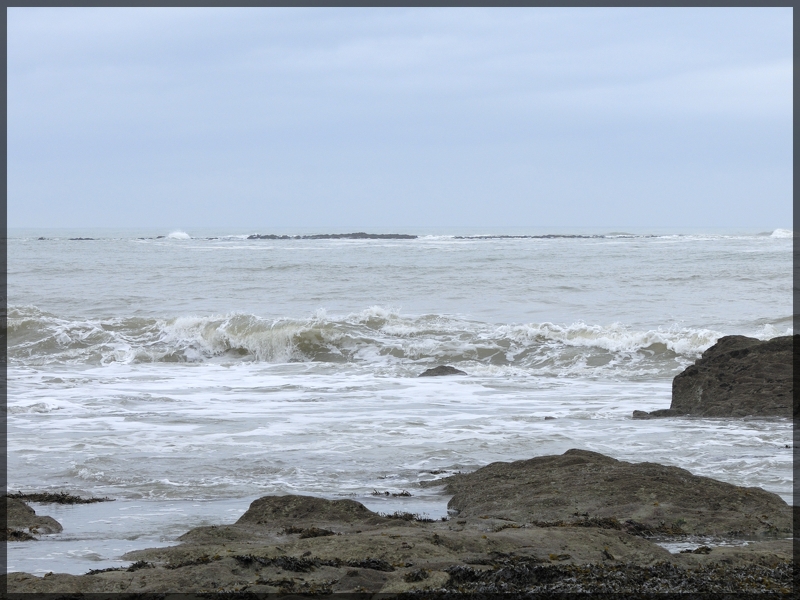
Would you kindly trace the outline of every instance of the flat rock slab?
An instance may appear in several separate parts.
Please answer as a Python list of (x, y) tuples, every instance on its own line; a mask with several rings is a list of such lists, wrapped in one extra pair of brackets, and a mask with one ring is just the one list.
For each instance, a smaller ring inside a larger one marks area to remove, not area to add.
[[(81, 576), (51, 573), (42, 578), (14, 572), (4, 578), (7, 593), (103, 593), (240, 592), (303, 596), (341, 593), (390, 594), (428, 590), (438, 592), (580, 592), (604, 590), (610, 592), (758, 592), (790, 589), (793, 542), (788, 538), (792, 521), (789, 507), (777, 496), (756, 488), (743, 488), (694, 475), (682, 469), (650, 463), (632, 464), (584, 450), (569, 450), (565, 454), (509, 463), (494, 463), (472, 473), (444, 479), (453, 497), (449, 505), (461, 512), (449, 521), (425, 522), (382, 516), (351, 500), (329, 500), (304, 496), (267, 496), (255, 500), (235, 524), (196, 528), (180, 537), (181, 545), (133, 551), (122, 558), (135, 562), (128, 567), (93, 571)], [(686, 534), (765, 536), (764, 541), (737, 548), (702, 548), (698, 553), (672, 554), (642, 535), (652, 531), (673, 535)], [(12, 512), (30, 518), (32, 511), (21, 502)]]
[(508, 519), (515, 523), (593, 525), (611, 527), (621, 526), (626, 531), (669, 535), (688, 534), (726, 536), (789, 536), (792, 530), (791, 508), (777, 495), (756, 487), (741, 487), (692, 474), (684, 469), (647, 462), (633, 463), (621, 461), (591, 451), (572, 449), (562, 455), (546, 456), (508, 463), (494, 462), (470, 474), (450, 476), (445, 491), (454, 494), (447, 507), (458, 510), (460, 520), (491, 519)]
[(742, 336), (725, 336), (704, 352), (698, 360), (673, 379), (671, 410), (681, 414), (709, 417), (743, 417), (747, 416), (790, 417), (798, 411), (793, 406), (793, 348), (795, 336), (784, 336), (765, 341)]
[[(777, 589), (790, 580), (791, 540), (749, 553), (746, 548), (732, 552), (712, 552), (702, 555), (673, 555), (652, 542), (617, 531), (594, 528), (491, 527), (484, 529), (437, 521), (306, 539), (297, 534), (285, 534), (268, 542), (261, 538), (261, 525), (256, 525), (251, 541), (204, 544), (184, 543), (179, 546), (136, 551), (124, 557), (137, 562), (126, 568), (103, 570), (80, 576), (58, 574), (36, 577), (23, 573), (9, 573), (4, 582), (9, 593), (104, 593), (231, 592), (268, 593), (282, 595), (326, 595), (332, 593), (402, 593), (417, 590), (464, 591), (463, 584), (480, 583), (487, 576), (495, 584), (540, 592), (539, 583), (556, 584), (555, 592), (583, 591), (605, 579), (625, 583), (615, 591), (675, 591), (668, 588), (680, 581), (684, 591), (741, 591), (740, 587), (709, 588), (710, 581), (724, 586), (739, 580)], [(654, 574), (670, 575), (671, 579), (654, 588)]]

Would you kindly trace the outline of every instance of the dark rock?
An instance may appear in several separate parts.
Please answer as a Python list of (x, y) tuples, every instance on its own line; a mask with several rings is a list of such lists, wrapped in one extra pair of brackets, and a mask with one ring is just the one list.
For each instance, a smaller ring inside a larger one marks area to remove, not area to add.
[(286, 527), (293, 527), (299, 524), (326, 523), (351, 523), (380, 521), (384, 519), (360, 503), (350, 499), (330, 500), (308, 496), (292, 495), (286, 496), (266, 496), (253, 501), (248, 510), (237, 520), (236, 525), (251, 524), (272, 526), (279, 525)]
[(492, 463), (472, 473), (447, 477), (447, 492), (454, 494), (447, 507), (459, 511), (459, 518), (482, 518), (508, 519), (521, 523), (569, 525), (588, 525), (621, 529), (642, 534), (652, 532), (718, 535), (784, 535), (791, 533), (792, 521), (791, 509), (779, 496), (755, 487), (746, 488), (694, 475), (683, 469), (646, 462), (632, 463), (617, 460), (594, 452), (572, 449), (562, 455), (546, 456), (509, 463)]
[(36, 516), (35, 511), (22, 501), (15, 498), (6, 497), (6, 508), (7, 528), (19, 532), (23, 532), (47, 534), (61, 532), (63, 528), (56, 520), (48, 516)]
[(798, 336), (783, 336), (764, 341), (742, 336), (725, 336), (704, 352), (702, 357), (673, 379), (671, 409), (682, 414), (709, 417), (725, 417), (766, 416), (789, 417), (798, 413), (796, 405), (793, 411), (793, 340)]
[(371, 234), (363, 232), (355, 232), (357, 233), (335, 234), (319, 234), (302, 236), (303, 239), (416, 239), (417, 235), (401, 234)]
[(633, 411), (632, 419), (648, 419), (670, 417), (685, 416), (685, 414), (680, 411), (671, 409), (661, 409), (649, 412), (637, 410)]
[[(82, 576), (50, 573), (41, 578), (25, 573), (10, 573), (3, 578), (7, 595), (19, 594), (87, 597), (95, 593), (110, 597), (125, 589), (137, 597), (193, 593), (242, 598), (302, 597), (337, 594), (359, 597), (460, 597), (465, 592), (475, 592), (475, 597), (520, 597), (506, 592), (596, 591), (600, 585), (607, 591), (649, 596), (655, 591), (791, 591), (792, 544), (790, 539), (755, 541), (743, 547), (715, 547), (712, 553), (672, 554), (652, 541), (607, 527), (522, 527), (505, 521), (502, 527), (488, 519), (478, 519), (454, 528), (451, 522), (412, 523), (384, 518), (380, 526), (364, 528), (359, 520), (374, 513), (351, 500), (327, 501), (316, 498), (286, 496), (261, 498), (252, 504), (243, 524), (195, 529), (181, 537), (181, 545), (132, 551), (122, 558), (136, 562), (130, 566), (93, 570)], [(335, 535), (296, 536), (276, 534), (263, 525), (297, 520), (318, 521), (317, 512), (325, 519), (341, 519)], [(215, 537), (211, 531), (234, 531), (236, 536)], [(488, 479), (486, 493), (491, 494), (495, 481)], [(523, 477), (516, 485), (526, 485)]]
[(429, 369), (428, 369), (419, 375), (419, 377), (439, 376), (454, 375), (466, 375), (466, 373), (451, 366), (444, 365)]

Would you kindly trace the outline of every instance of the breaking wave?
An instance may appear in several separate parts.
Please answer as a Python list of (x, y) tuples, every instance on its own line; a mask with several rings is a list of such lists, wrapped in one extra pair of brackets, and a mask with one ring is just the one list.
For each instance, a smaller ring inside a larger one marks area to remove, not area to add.
[[(622, 376), (666, 376), (690, 363), (723, 334), (712, 330), (674, 327), (638, 331), (617, 322), (609, 325), (536, 323), (508, 325), (495, 325), (438, 315), (404, 316), (391, 309), (376, 306), (347, 316), (331, 317), (323, 309), (306, 319), (269, 319), (242, 313), (210, 316), (183, 316), (166, 319), (139, 317), (72, 320), (53, 315), (31, 306), (11, 307), (8, 316), (9, 356), (12, 362), (31, 365), (63, 363), (86, 364), (233, 361), (357, 363), (392, 368), (397, 375), (426, 364), (456, 364), (469, 368), (472, 374), (521, 373), (560, 376), (613, 375), (616, 371)], [(763, 339), (783, 334), (770, 324), (757, 333)]]

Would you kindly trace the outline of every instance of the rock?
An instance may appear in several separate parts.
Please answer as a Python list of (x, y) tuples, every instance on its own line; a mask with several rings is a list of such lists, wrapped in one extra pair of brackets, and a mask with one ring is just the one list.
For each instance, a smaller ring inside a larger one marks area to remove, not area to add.
[(283, 528), (301, 526), (310, 527), (322, 524), (351, 524), (356, 523), (369, 524), (382, 523), (384, 519), (358, 502), (349, 499), (333, 500), (301, 495), (288, 495), (284, 496), (266, 496), (253, 501), (249, 508), (235, 524), (240, 525), (252, 524)]
[(466, 373), (451, 366), (443, 365), (428, 369), (419, 375), (419, 377), (439, 376), (454, 375), (466, 375)]
[(792, 510), (779, 496), (755, 487), (746, 488), (694, 475), (684, 469), (647, 462), (630, 463), (585, 450), (571, 449), (562, 455), (546, 456), (508, 463), (493, 463), (467, 475), (456, 475), (445, 479), (447, 492), (455, 494), (447, 506), (459, 511), (458, 519), (510, 519), (517, 523), (608, 526), (632, 532), (734, 536), (770, 536), (791, 534)]
[[(48, 534), (61, 532), (64, 528), (56, 520), (48, 516), (36, 516), (35, 511), (22, 501), (18, 499), (6, 497), (6, 508), (7, 528), (12, 531), (18, 531), (31, 533)], [(6, 533), (10, 537), (15, 535)]]
[(742, 336), (725, 336), (704, 352), (699, 359), (673, 379), (671, 409), (684, 414), (708, 417), (726, 417), (765, 416), (789, 417), (798, 413), (797, 407), (793, 408), (793, 340), (798, 336), (783, 336), (764, 341)]
[(671, 409), (661, 409), (649, 412), (637, 410), (633, 411), (632, 419), (648, 419), (670, 417), (685, 416), (685, 414), (680, 411)]
[[(300, 496), (267, 496), (254, 501), (246, 513), (233, 525), (195, 529), (181, 537), (181, 545), (133, 551), (122, 558), (136, 562), (127, 567), (96, 570), (81, 576), (54, 574), (37, 577), (24, 573), (10, 573), (4, 578), (7, 593), (110, 593), (122, 590), (163, 595), (170, 592), (246, 593), (256, 598), (266, 594), (302, 596), (337, 594), (399, 594), (428, 590), (451, 592), (476, 591), (486, 595), (490, 591), (546, 591), (549, 585), (562, 592), (583, 592), (610, 580), (610, 591), (686, 591), (774, 591), (791, 585), (792, 540), (774, 540), (729, 551), (714, 551), (707, 554), (672, 554), (651, 541), (611, 527), (552, 527), (526, 526), (524, 522), (490, 517), (450, 521), (420, 522), (382, 517), (353, 500), (330, 500)], [(510, 488), (530, 494), (527, 477), (485, 476), (494, 464), (472, 473), (479, 476), (471, 481), (460, 475), (450, 482), (458, 488), (480, 485), (488, 498), (496, 489), (501, 496), (511, 497)], [(592, 469), (609, 476), (608, 465), (624, 464), (596, 453), (568, 451), (572, 466), (591, 463)], [(336, 535), (303, 535), (321, 523), (328, 524)]]

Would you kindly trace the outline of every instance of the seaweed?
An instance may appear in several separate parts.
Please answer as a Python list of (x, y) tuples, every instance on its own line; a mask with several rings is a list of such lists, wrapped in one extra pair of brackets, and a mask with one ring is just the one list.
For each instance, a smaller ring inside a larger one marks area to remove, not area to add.
[(393, 566), (386, 561), (381, 559), (368, 558), (361, 560), (349, 560), (346, 564), (351, 567), (363, 568), (386, 572), (391, 572), (395, 570)]
[(333, 531), (319, 528), (315, 527), (311, 527), (303, 531), (300, 535), (300, 539), (303, 539), (320, 537), (338, 535)]
[(651, 537), (657, 535), (687, 535), (682, 528), (680, 519), (670, 525), (663, 522), (654, 527), (629, 519), (623, 522), (614, 517), (601, 518), (597, 517), (587, 517), (584, 512), (580, 519), (571, 521), (562, 520), (554, 521), (534, 521), (530, 524), (537, 527), (591, 527), (624, 531), (629, 534), (641, 537)]
[(218, 555), (211, 557), (205, 554), (204, 554), (194, 559), (193, 559), (178, 563), (173, 563), (165, 565), (165, 568), (170, 569), (175, 569), (182, 568), (187, 566), (191, 566), (207, 564), (213, 561), (216, 561), (222, 558)]
[[(427, 523), (433, 523), (435, 520), (427, 516), (416, 513), (412, 513), (401, 511), (396, 511), (393, 513), (378, 513), (381, 517), (389, 519), (394, 519), (406, 521), (413, 521)], [(446, 517), (441, 520), (446, 521)]]
[(692, 554), (708, 554), (712, 552), (712, 548), (708, 546), (703, 545), (695, 549), (689, 549), (681, 550), (680, 553), (683, 554), (691, 553)]
[(403, 578), (404, 581), (409, 583), (422, 581), (429, 578), (429, 572), (425, 569), (420, 568), (409, 572), (404, 575)]
[(6, 528), (5, 541), (27, 541), (36, 540), (38, 539), (29, 533), (23, 531), (10, 528)]
[(541, 565), (524, 558), (500, 559), (488, 571), (457, 564), (445, 570), (450, 575), (443, 591), (462, 594), (491, 595), (499, 593), (606, 593), (643, 593), (647, 594), (667, 592), (680, 593), (761, 593), (766, 592), (787, 594), (791, 592), (793, 571), (791, 562), (786, 562), (772, 568), (754, 565), (735, 567), (712, 565), (690, 569), (665, 562), (645, 566), (633, 564), (605, 563), (578, 565)]
[(304, 557), (280, 556), (271, 558), (267, 557), (259, 557), (248, 553), (248, 555), (236, 555), (231, 557), (244, 566), (251, 566), (254, 562), (265, 567), (275, 567), (292, 572), (310, 572), (321, 566), (361, 568), (388, 572), (395, 571), (394, 567), (383, 559), (368, 558), (361, 560), (353, 560), (343, 561), (339, 559), (321, 559), (317, 557)]
[(334, 531), (315, 527), (303, 528), (292, 526), (287, 526), (281, 532), (281, 534), (300, 534), (300, 539), (337, 535)]
[(100, 498), (93, 497), (85, 498), (69, 494), (66, 492), (57, 492), (53, 493), (49, 492), (27, 493), (18, 492), (16, 493), (8, 493), (5, 497), (21, 500), (27, 502), (64, 504), (85, 504), (101, 502), (114, 501), (114, 499), (106, 497)]
[(142, 560), (138, 560), (127, 567), (113, 567), (102, 569), (94, 569), (87, 572), (86, 575), (93, 575), (106, 572), (124, 571), (129, 572), (133, 572), (145, 568), (156, 568), (153, 564)]
[(381, 496), (404, 497), (410, 497), (413, 495), (405, 489), (400, 492), (394, 492), (390, 493), (389, 491), (380, 492), (375, 489), (371, 493), (372, 496)]

